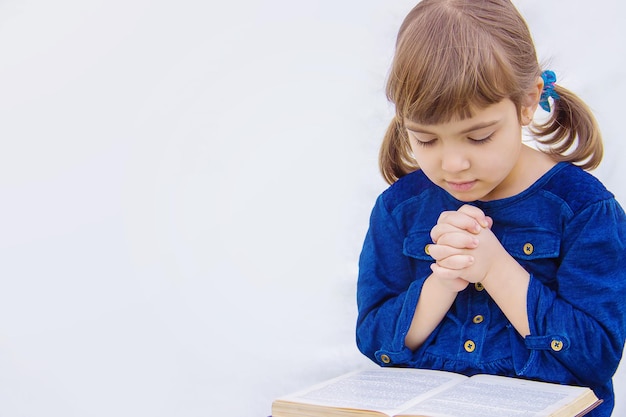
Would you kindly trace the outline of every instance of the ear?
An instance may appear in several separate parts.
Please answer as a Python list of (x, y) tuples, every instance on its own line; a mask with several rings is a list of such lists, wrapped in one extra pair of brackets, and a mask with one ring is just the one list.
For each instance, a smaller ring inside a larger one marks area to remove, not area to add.
[(522, 125), (526, 126), (531, 123), (539, 102), (543, 90), (544, 82), (541, 77), (537, 77), (534, 84), (525, 97), (522, 103), (520, 117)]

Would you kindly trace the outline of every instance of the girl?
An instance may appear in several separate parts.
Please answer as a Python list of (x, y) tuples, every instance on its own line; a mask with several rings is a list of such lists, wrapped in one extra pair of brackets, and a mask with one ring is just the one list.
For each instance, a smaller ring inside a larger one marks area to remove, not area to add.
[[(380, 151), (380, 171), (391, 186), (376, 200), (359, 262), (357, 344), (364, 354), (380, 365), (437, 369), (467, 374), (487, 373), (591, 387), (604, 403), (590, 415), (609, 416), (615, 402), (611, 379), (620, 361), (626, 335), (626, 215), (609, 191), (584, 169), (595, 169), (602, 157), (601, 137), (592, 113), (578, 97), (558, 84), (553, 72), (541, 70), (526, 23), (509, 0), (423, 0), (408, 14), (400, 29), (387, 87), (388, 98), (395, 104), (396, 116), (389, 126)], [(522, 144), (522, 128), (526, 125), (534, 135), (538, 145), (532, 148)], [(547, 123), (535, 124), (532, 120), (538, 105), (551, 113)]]

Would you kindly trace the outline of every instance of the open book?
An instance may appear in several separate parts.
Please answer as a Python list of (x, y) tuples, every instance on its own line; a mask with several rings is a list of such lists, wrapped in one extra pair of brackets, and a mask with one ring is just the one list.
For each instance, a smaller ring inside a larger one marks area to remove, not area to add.
[(450, 372), (402, 368), (378, 368), (370, 370), (355, 371), (316, 385), (300, 392), (276, 399), (272, 404), (272, 417), (364, 417), (375, 416), (402, 417), (564, 417), (583, 416), (601, 403), (590, 388), (560, 385), (492, 375), (478, 375), (468, 377)]

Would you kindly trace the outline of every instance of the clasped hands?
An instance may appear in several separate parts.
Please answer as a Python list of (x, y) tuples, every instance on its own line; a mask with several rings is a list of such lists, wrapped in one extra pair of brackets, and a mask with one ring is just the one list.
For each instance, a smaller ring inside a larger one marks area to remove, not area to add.
[(448, 289), (455, 292), (463, 291), (470, 283), (481, 282), (488, 278), (489, 274), (500, 257), (508, 254), (491, 230), (493, 222), (491, 218), (485, 215), (483, 211), (474, 206), (464, 205), (456, 211), (448, 211), (441, 213), (436, 225), (431, 230), (431, 238), (434, 243), (428, 246), (428, 251), (435, 261), (431, 266), (432, 276)]

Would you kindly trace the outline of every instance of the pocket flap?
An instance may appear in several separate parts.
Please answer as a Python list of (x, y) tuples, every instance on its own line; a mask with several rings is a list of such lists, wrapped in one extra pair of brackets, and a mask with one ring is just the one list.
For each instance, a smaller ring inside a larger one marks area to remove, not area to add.
[(417, 259), (431, 261), (432, 263), (433, 259), (427, 252), (427, 246), (432, 243), (430, 235), (430, 230), (425, 230), (423, 231), (416, 231), (412, 232), (404, 239), (403, 250), (404, 255)]
[(558, 257), (560, 250), (560, 236), (556, 233), (545, 229), (531, 228), (533, 229), (513, 230), (507, 231), (502, 238), (501, 242), (505, 249), (514, 257), (520, 259), (532, 259), (553, 258)]

